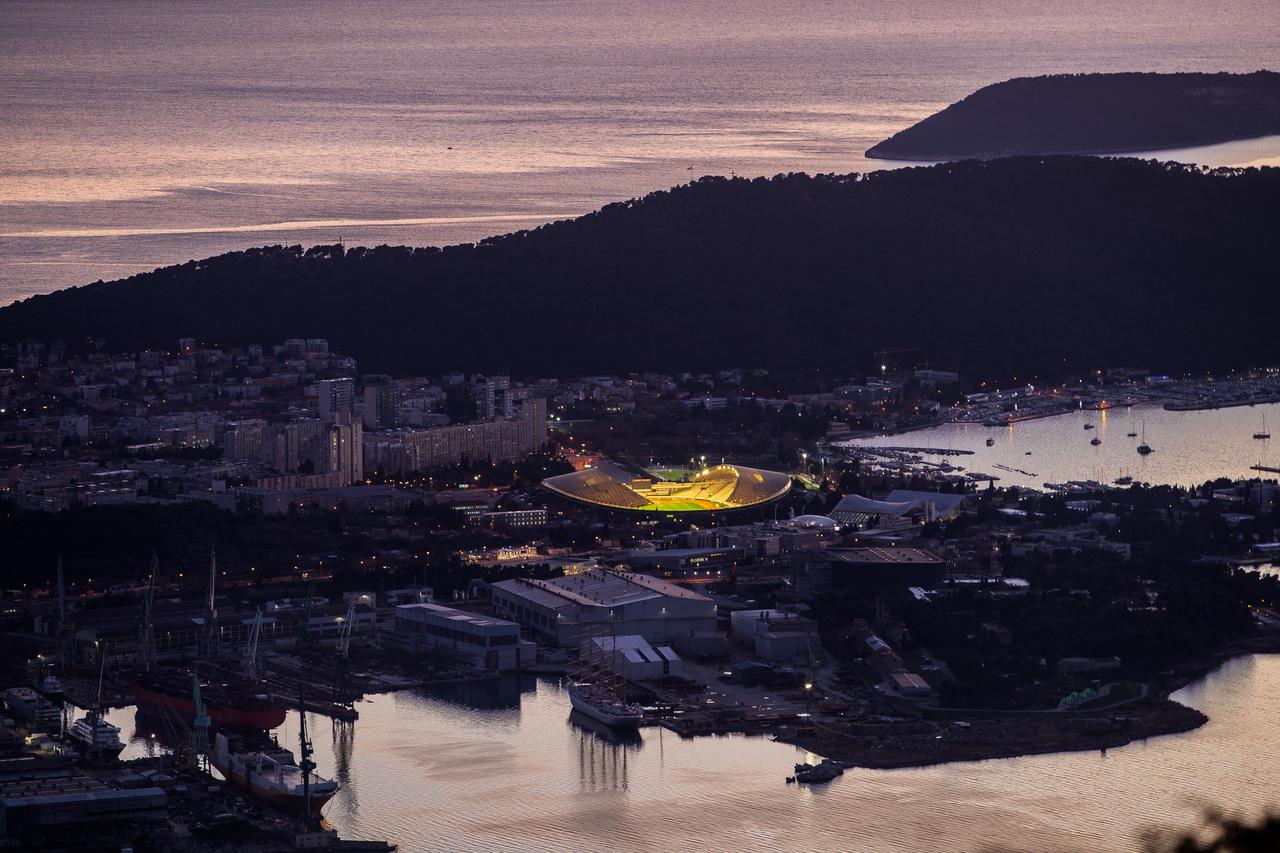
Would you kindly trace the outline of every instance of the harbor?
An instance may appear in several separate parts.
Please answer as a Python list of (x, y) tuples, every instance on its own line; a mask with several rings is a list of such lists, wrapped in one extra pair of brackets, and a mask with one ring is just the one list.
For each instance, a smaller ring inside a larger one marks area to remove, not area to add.
[[(1280, 720), (1267, 696), (1280, 687), (1280, 656), (1237, 657), (1172, 697), (1209, 715), (1211, 722), (1193, 731), (1106, 750), (891, 770), (846, 768), (842, 777), (819, 787), (784, 783), (796, 763), (817, 764), (822, 757), (763, 736), (731, 735), (685, 738), (662, 726), (647, 726), (624, 738), (570, 719), (568, 697), (558, 680), (519, 675), (489, 682), (371, 696), (357, 703), (361, 718), (350, 728), (311, 715), (318, 771), (341, 786), (324, 815), (342, 837), (385, 837), (404, 850), (600, 848), (652, 849), (795, 848), (830, 850), (970, 849), (980, 847), (994, 830), (1012, 847), (1103, 851), (1141, 849), (1138, 833), (1175, 815), (1193, 821), (1201, 803), (1230, 801), (1244, 814), (1269, 804), (1266, 769), (1276, 758), (1270, 732)], [(110, 716), (127, 734), (126, 758), (157, 751), (131, 711), (119, 708)], [(295, 714), (276, 732), (282, 743), (298, 737)], [(1239, 769), (1258, 781), (1240, 788)], [(588, 816), (608, 811), (610, 822), (590, 821)]]
[[(943, 471), (957, 479), (979, 480), (986, 472), (994, 472), (999, 485), (1044, 489), (1045, 483), (1066, 484), (1075, 481), (1108, 485), (1125, 476), (1136, 482), (1189, 485), (1221, 477), (1244, 478), (1280, 469), (1280, 441), (1254, 439), (1263, 422), (1280, 425), (1280, 403), (1174, 411), (1154, 402), (1099, 411), (1073, 409), (1052, 416), (996, 427), (973, 423), (951, 423), (903, 434), (856, 438), (835, 443), (830, 450), (831, 454), (861, 457), (874, 468), (929, 474)], [(1145, 455), (1137, 453), (1145, 421), (1146, 439), (1154, 451)], [(1095, 434), (1101, 440), (1097, 446), (1089, 443)]]

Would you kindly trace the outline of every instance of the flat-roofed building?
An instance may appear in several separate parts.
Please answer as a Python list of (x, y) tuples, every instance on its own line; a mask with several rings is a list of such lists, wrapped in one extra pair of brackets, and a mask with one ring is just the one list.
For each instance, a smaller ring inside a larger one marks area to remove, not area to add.
[(591, 638), (588, 642), (596, 648), (584, 652), (603, 658), (612, 671), (629, 680), (647, 680), (680, 675), (682, 671), (682, 661), (671, 647), (663, 645), (653, 646), (642, 637), (634, 635), (624, 636), (605, 636)]
[(927, 586), (937, 582), (945, 575), (947, 560), (927, 549), (907, 546), (869, 546), (867, 547), (833, 548), (808, 553), (796, 562), (799, 568), (798, 587), (808, 594), (832, 588)]
[(544, 580), (519, 578), (493, 584), (493, 601), (496, 612), (527, 627), (543, 642), (564, 648), (578, 648), (582, 638), (606, 630), (617, 636), (637, 635), (652, 643), (673, 644), (677, 649), (689, 638), (716, 632), (716, 605), (709, 597), (647, 575), (607, 569), (592, 569), (576, 574)]
[(536, 660), (536, 648), (533, 643), (521, 640), (519, 625), (514, 622), (430, 603), (416, 603), (396, 606), (394, 642), (403, 651), (418, 655), (433, 656), (478, 670), (505, 672), (517, 669), (523, 665), (531, 665)]

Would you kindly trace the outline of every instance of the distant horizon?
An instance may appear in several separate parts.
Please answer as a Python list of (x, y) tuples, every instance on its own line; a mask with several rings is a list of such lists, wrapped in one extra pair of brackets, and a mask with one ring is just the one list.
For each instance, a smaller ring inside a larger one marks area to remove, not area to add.
[[(873, 8), (864, 3), (738, 3), (730, 17), (712, 0), (692, 3), (608, 4), (587, 17), (573, 4), (431, 2), (364, 9), (285, 5), (159, 4), (6, 4), (0, 34), (0, 73), (10, 84), (0, 96), (0, 139), (8, 155), (0, 170), (0, 302), (234, 250), (286, 231), (341, 229), (352, 244), (450, 245), (490, 237), (492, 216), (522, 228), (670, 186), (693, 174), (769, 176), (782, 172), (866, 171), (865, 148), (983, 86), (1013, 77), (1100, 71), (1249, 71), (1278, 64), (1266, 27), (1267, 0), (1238, 0), (1212, 9), (1147, 0), (1040, 8), (999, 0), (979, 8), (954, 0)], [(1210, 165), (1280, 162), (1279, 144), (1206, 154)]]

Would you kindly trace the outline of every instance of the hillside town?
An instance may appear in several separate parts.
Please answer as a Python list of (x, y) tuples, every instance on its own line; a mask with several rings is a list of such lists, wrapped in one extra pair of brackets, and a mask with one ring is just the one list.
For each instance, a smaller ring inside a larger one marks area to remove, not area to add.
[[(1275, 390), (1275, 374), (1178, 381), (1121, 371), (1045, 391), (976, 391), (959, 375), (934, 369), (890, 370), (851, 383), (756, 371), (536, 380), (462, 374), (405, 378), (363, 373), (321, 339), (292, 339), (270, 348), (224, 349), (182, 340), (174, 352), (71, 355), (58, 345), (24, 344), (0, 377), (0, 491), (6, 535), (3, 616), (11, 663), (6, 703), (22, 736), (6, 741), (15, 792), (35, 779), (62, 778), (54, 798), (11, 807), (11, 826), (58, 828), (68, 839), (102, 823), (92, 792), (118, 791), (121, 838), (143, 824), (153, 845), (244, 830), (263, 835), (276, 812), (190, 794), (202, 766), (234, 760), (216, 733), (236, 719), (270, 730), (295, 709), (355, 726), (363, 696), (517, 677), (576, 680), (594, 671), (593, 694), (570, 693), (574, 714), (668, 729), (685, 738), (732, 732), (769, 735), (825, 757), (779, 777), (820, 785), (850, 766), (891, 767), (1109, 746), (1201, 725), (1205, 716), (1167, 697), (1224, 655), (1280, 647), (1280, 490), (1273, 479), (1218, 480), (1191, 487), (1080, 483), (1068, 490), (998, 485), (995, 477), (928, 462), (914, 451), (851, 451), (851, 436), (1052, 408), (1105, 409), (1130, 397), (1176, 405), (1263, 399)], [(119, 765), (63, 736), (80, 708), (99, 729), (107, 708), (158, 707), (164, 754)], [(347, 844), (306, 817), (276, 841)], [(305, 816), (329, 797), (322, 778)]]

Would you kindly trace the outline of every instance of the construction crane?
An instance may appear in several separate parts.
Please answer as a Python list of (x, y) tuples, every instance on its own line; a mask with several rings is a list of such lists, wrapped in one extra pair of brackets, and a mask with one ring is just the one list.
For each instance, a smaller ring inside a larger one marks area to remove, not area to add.
[(250, 681), (257, 681), (257, 650), (263, 622), (262, 609), (258, 608), (247, 640), (243, 652), (243, 672), (246, 679)]
[(140, 628), (137, 654), (139, 666), (145, 671), (149, 671), (151, 667), (155, 662), (156, 650), (152, 612), (156, 579), (159, 570), (158, 563), (158, 556), (153, 552), (149, 577), (142, 604), (142, 620)]

